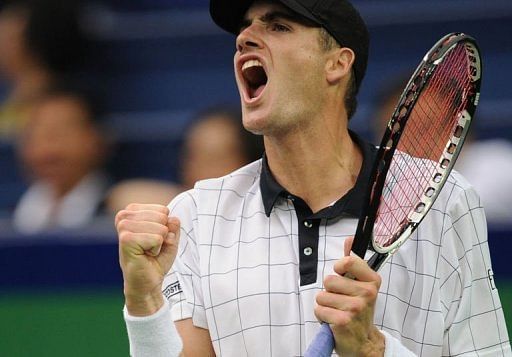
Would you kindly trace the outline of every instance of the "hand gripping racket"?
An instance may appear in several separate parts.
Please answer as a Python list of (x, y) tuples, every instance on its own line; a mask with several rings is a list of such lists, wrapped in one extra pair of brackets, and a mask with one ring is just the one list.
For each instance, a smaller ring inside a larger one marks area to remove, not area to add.
[[(376, 272), (416, 229), (436, 200), (454, 165), (466, 137), (479, 100), (482, 66), (479, 49), (474, 39), (462, 33), (451, 33), (439, 40), (426, 55), (410, 79), (388, 124), (377, 154), (351, 252), (363, 258), (368, 248), (374, 252), (368, 263)], [(321, 329), (305, 353), (305, 357), (331, 356), (334, 348), (334, 338), (328, 324), (322, 324)]]

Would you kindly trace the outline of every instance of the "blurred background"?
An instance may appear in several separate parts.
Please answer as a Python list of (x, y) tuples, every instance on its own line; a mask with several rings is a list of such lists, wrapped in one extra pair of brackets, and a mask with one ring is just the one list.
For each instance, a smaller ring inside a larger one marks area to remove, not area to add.
[[(195, 179), (223, 174), (261, 155), (261, 142), (250, 142), (231, 119), (237, 119), (239, 102), (232, 69), (234, 38), (216, 28), (208, 16), (208, 0), (100, 0), (96, 1), (16, 0), (0, 2), (0, 317), (0, 356), (128, 356), (128, 343), (122, 319), (122, 279), (118, 265), (113, 214), (129, 200), (166, 203), (178, 192), (189, 187)], [(372, 41), (368, 71), (359, 96), (359, 107), (350, 127), (371, 141), (380, 136), (378, 122), (388, 118), (403, 84), (428, 49), (446, 32), (465, 32), (478, 39), (484, 59), (482, 94), (471, 138), (457, 167), (479, 191), (489, 219), (489, 243), (493, 260), (494, 279), (500, 293), (509, 326), (512, 330), (512, 266), (506, 263), (512, 249), (512, 75), (512, 2), (508, 0), (387, 0), (353, 0), (369, 25)]]

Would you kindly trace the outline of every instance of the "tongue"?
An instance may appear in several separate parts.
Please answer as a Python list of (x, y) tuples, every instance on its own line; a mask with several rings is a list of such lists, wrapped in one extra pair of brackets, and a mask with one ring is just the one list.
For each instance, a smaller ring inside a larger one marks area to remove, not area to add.
[(265, 85), (261, 85), (254, 91), (253, 96), (253, 98), (259, 97), (263, 91), (265, 87)]

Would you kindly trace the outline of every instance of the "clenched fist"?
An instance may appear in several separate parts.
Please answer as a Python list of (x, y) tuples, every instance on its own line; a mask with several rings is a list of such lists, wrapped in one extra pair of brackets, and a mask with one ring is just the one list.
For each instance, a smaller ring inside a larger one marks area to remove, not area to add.
[(163, 304), (163, 296), (161, 290), (164, 276), (170, 269), (175, 259), (178, 247), (180, 223), (176, 217), (169, 217), (169, 210), (166, 206), (151, 204), (130, 204), (123, 210), (119, 211), (115, 218), (115, 223), (119, 239), (119, 258), (124, 280), (124, 291), (127, 309), (131, 316), (144, 316), (154, 314)]

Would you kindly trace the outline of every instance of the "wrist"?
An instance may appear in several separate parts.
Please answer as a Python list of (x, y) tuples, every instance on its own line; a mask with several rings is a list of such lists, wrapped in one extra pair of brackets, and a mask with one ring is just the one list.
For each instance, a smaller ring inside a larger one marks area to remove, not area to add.
[(127, 311), (131, 316), (147, 316), (152, 315), (161, 309), (164, 304), (164, 298), (162, 293), (160, 290), (146, 294), (136, 294), (128, 292), (125, 287), (125, 303)]
[(360, 356), (376, 357), (380, 357), (384, 356), (385, 350), (385, 336), (374, 326), (370, 331), (368, 335), (368, 341), (362, 347), (361, 351)]

